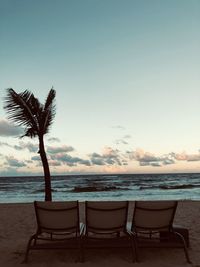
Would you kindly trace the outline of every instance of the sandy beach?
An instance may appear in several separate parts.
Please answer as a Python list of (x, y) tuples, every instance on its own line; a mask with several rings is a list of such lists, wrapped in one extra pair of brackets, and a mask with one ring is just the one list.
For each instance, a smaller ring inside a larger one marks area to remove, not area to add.
[[(113, 266), (117, 267), (136, 266), (145, 267), (149, 266), (156, 267), (160, 266), (165, 267), (172, 266), (176, 267), (183, 266), (187, 266), (200, 267), (200, 201), (183, 201), (179, 203), (175, 219), (175, 223), (189, 229), (190, 239), (190, 245), (189, 252), (192, 263), (191, 265), (187, 263), (182, 249), (165, 249), (142, 249), (141, 254), (141, 263), (132, 263), (131, 258), (130, 250), (126, 249), (88, 250), (86, 254), (86, 261), (83, 263), (78, 262), (78, 252), (73, 250), (65, 251), (62, 250), (56, 251), (51, 250), (47, 251), (42, 250), (38, 251), (31, 251), (28, 266), (62, 266), (77, 267), (81, 266), (88, 267)], [(0, 212), (1, 216), (0, 225), (0, 266), (4, 267), (23, 266), (21, 263), (23, 261), (26, 245), (30, 235), (34, 233), (36, 228), (36, 223), (33, 204), (29, 203), (30, 204), (0, 204)], [(129, 218), (130, 220), (133, 207), (133, 203), (132, 202), (130, 206)], [(81, 220), (84, 220), (83, 215), (83, 210), (81, 213)]]

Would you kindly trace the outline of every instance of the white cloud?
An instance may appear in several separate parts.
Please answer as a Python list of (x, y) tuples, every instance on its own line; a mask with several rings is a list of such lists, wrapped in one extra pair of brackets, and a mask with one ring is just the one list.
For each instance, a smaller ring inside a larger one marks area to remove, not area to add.
[(72, 146), (68, 146), (64, 145), (59, 147), (51, 146), (47, 146), (47, 153), (54, 154), (66, 152), (71, 152), (75, 150)]
[(116, 125), (112, 126), (112, 128), (121, 130), (125, 130), (126, 128), (124, 126), (120, 125)]
[(137, 149), (134, 151), (127, 151), (126, 154), (129, 159), (138, 161), (140, 166), (147, 166), (160, 167), (164, 165), (168, 165), (176, 163), (173, 157), (174, 157), (172, 153), (166, 154), (159, 156), (154, 155), (153, 153), (147, 152), (141, 149)]
[(60, 139), (56, 137), (52, 137), (48, 138), (48, 141), (53, 143), (58, 142), (60, 142)]
[(8, 156), (6, 157), (7, 163), (10, 167), (24, 167), (27, 165), (22, 161), (20, 161), (12, 156)]
[(38, 144), (34, 144), (30, 142), (24, 143), (26, 142), (20, 142), (19, 145), (12, 146), (17, 150), (21, 150), (28, 149), (29, 152), (34, 153), (38, 152), (39, 149)]
[(60, 154), (51, 155), (51, 160), (53, 160), (55, 164), (55, 161), (61, 162), (69, 166), (74, 166), (81, 165), (90, 166), (91, 164), (89, 160), (86, 160), (79, 157), (73, 157), (65, 153), (58, 153)]
[(200, 152), (196, 154), (188, 154), (185, 152), (181, 152), (183, 153), (173, 153), (174, 158), (178, 161), (190, 161), (188, 162), (193, 161), (200, 161)]
[(17, 126), (15, 126), (7, 121), (8, 120), (2, 119), (0, 119), (0, 136), (4, 137), (8, 137), (10, 136), (14, 137), (22, 135), (23, 131), (23, 129), (21, 127)]
[(126, 145), (129, 143), (123, 139), (117, 139), (115, 142), (115, 144), (120, 145)]
[(111, 148), (112, 147), (105, 147), (102, 154), (95, 153), (90, 154), (90, 159), (93, 165), (117, 165), (121, 166), (122, 165), (126, 165), (126, 160), (122, 158), (122, 156), (119, 150)]

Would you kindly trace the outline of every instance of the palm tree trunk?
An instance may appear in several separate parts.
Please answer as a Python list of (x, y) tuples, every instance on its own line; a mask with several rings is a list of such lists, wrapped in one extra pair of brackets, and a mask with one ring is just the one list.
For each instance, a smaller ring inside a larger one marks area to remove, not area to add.
[(51, 178), (50, 174), (49, 165), (47, 159), (45, 150), (44, 145), (43, 135), (41, 136), (39, 136), (39, 151), (43, 166), (45, 182), (45, 201), (52, 201), (51, 182)]

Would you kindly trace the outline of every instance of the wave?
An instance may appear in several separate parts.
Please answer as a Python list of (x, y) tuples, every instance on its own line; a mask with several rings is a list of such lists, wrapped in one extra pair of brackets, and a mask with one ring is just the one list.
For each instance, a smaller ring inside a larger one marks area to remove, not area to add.
[(84, 192), (96, 192), (109, 191), (113, 191), (121, 189), (115, 186), (110, 186), (98, 187), (92, 186), (80, 187), (76, 186), (78, 187), (73, 187), (75, 188), (70, 191), (75, 193)]
[(149, 189), (154, 189), (169, 190), (185, 189), (199, 188), (200, 186), (200, 184), (196, 185), (188, 184), (182, 184), (180, 185), (159, 185), (151, 186), (153, 185), (149, 186), (148, 185), (144, 186), (140, 186), (139, 188), (140, 190)]
[(187, 184), (189, 185), (171, 185), (173, 186), (167, 185), (159, 186), (160, 189), (168, 190), (179, 189), (189, 189), (197, 187), (200, 187), (200, 185), (196, 186), (196, 185)]
[[(46, 191), (43, 189), (36, 189), (38, 190), (35, 190), (31, 193), (37, 194), (38, 193), (42, 193)], [(51, 192), (59, 192), (59, 190), (53, 189), (51, 189)]]

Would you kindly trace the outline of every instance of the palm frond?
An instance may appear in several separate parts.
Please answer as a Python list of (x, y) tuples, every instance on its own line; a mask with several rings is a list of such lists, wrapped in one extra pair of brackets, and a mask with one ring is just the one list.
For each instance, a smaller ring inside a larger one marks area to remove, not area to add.
[(33, 103), (35, 100), (35, 98), (33, 94), (27, 90), (21, 93), (16, 93), (12, 88), (8, 88), (10, 89), (7, 89), (7, 95), (5, 98), (5, 102), (4, 109), (7, 111), (8, 115), (8, 119), (9, 119), (15, 123), (20, 126), (24, 126), (27, 128), (33, 128), (37, 133), (38, 129), (38, 124), (36, 119), (35, 108), (33, 108)]
[(44, 105), (42, 119), (42, 125), (44, 134), (47, 133), (48, 133), (49, 127), (52, 123), (55, 116), (56, 110), (56, 108), (54, 100), (56, 95), (56, 92), (53, 88), (50, 90)]
[(38, 134), (38, 133), (35, 129), (30, 127), (31, 128), (27, 128), (25, 134), (21, 137), (26, 137), (24, 136), (32, 138), (37, 136)]
[(39, 101), (30, 91), (26, 90), (21, 93), (17, 93), (10, 87), (7, 91), (7, 95), (5, 98), (5, 103), (4, 108), (8, 114), (8, 119), (12, 121), (16, 124), (25, 128), (25, 133), (23, 136), (33, 137), (37, 135), (43, 135), (47, 133), (49, 129), (49, 127), (52, 123), (55, 116), (55, 105), (54, 101), (56, 93), (53, 87), (49, 92), (44, 105), (42, 105)]

